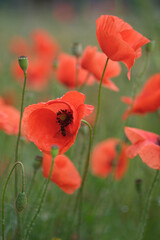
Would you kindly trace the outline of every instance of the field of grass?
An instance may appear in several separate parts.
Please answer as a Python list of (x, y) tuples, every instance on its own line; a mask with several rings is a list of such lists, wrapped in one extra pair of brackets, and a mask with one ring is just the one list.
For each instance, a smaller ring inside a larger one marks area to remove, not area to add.
[[(138, 229), (141, 219), (146, 197), (156, 171), (144, 164), (139, 156), (129, 161), (128, 169), (124, 177), (120, 181), (116, 181), (112, 175), (104, 179), (99, 178), (93, 175), (89, 169), (85, 184), (83, 196), (83, 201), (81, 225), (78, 224), (78, 214), (74, 212), (74, 206), (78, 190), (72, 196), (65, 193), (52, 182), (49, 185), (44, 203), (40, 213), (34, 225), (29, 238), (31, 240), (78, 240), (77, 233), (80, 231), (81, 240), (136, 240)], [(70, 53), (73, 42), (81, 42), (84, 48), (88, 45), (98, 45), (96, 37), (96, 26), (95, 21), (102, 14), (108, 14), (117, 15), (130, 24), (135, 29), (148, 38), (155, 40), (155, 47), (150, 54), (148, 66), (143, 76), (142, 84), (153, 74), (158, 73), (159, 69), (160, 55), (160, 30), (158, 9), (147, 2), (146, 8), (142, 5), (132, 9), (122, 5), (121, 9), (111, 10), (106, 9), (101, 12), (89, 9), (89, 11), (85, 10), (70, 22), (59, 22), (53, 18), (52, 11), (47, 8), (41, 9), (33, 9), (27, 8), (17, 10), (9, 8), (0, 9), (0, 27), (1, 31), (0, 42), (0, 97), (8, 91), (12, 91), (16, 93), (16, 101), (15, 106), (20, 110), (21, 94), (22, 88), (14, 79), (10, 71), (10, 64), (16, 57), (12, 55), (9, 50), (9, 44), (12, 37), (16, 35), (24, 36), (28, 40), (32, 30), (39, 28), (47, 31), (56, 38), (63, 51)], [(131, 81), (127, 80), (127, 68), (121, 63), (122, 71), (121, 75), (114, 79), (120, 90), (118, 93), (111, 91), (106, 88), (102, 88), (102, 96), (101, 115), (98, 124), (94, 145), (99, 142), (111, 137), (117, 137), (122, 139), (124, 135), (124, 124), (122, 120), (122, 116), (126, 109), (126, 105), (120, 101), (121, 96), (131, 96), (133, 91), (134, 85), (145, 64), (146, 54), (145, 47), (143, 47), (142, 56), (136, 60), (131, 72)], [(30, 142), (26, 142), (22, 139), (20, 146), (20, 154), (19, 158), (24, 164), (26, 176), (26, 192), (30, 191), (27, 207), (20, 215), (23, 235), (31, 218), (38, 207), (40, 192), (45, 180), (41, 169), (37, 171), (35, 179), (33, 179), (34, 174), (33, 165), (35, 155), (43, 155), (34, 144)], [(0, 199), (1, 201), (3, 187), (14, 160), (16, 137), (7, 135), (2, 131), (0, 131)], [(148, 217), (143, 240), (156, 240), (160, 239), (159, 221), (160, 219), (160, 178), (154, 192)], [(82, 176), (82, 174), (87, 153), (88, 143), (89, 138), (87, 130), (81, 127), (78, 134), (75, 142), (66, 154), (74, 163), (74, 164)], [(5, 224), (6, 240), (13, 239), (17, 223), (15, 207), (14, 186), (14, 175), (8, 185), (5, 200)], [(38, 93), (27, 89), (25, 97), (25, 106), (41, 101), (54, 99), (61, 96), (69, 90), (58, 83), (55, 79), (51, 79), (48, 88)], [(128, 122), (128, 126), (142, 129), (159, 134), (159, 112), (142, 116), (138, 115), (130, 117)], [(82, 91), (86, 95), (86, 99), (85, 103), (97, 106), (98, 85), (96, 82), (93, 86), (85, 86)], [(136, 179), (141, 179), (141, 192), (137, 192), (136, 183)], [(140, 86), (137, 92), (142, 88)]]

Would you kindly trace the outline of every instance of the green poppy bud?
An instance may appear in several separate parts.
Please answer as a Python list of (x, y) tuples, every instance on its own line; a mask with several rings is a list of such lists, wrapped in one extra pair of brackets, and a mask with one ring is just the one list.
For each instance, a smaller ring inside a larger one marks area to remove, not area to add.
[(155, 45), (155, 41), (153, 40), (149, 40), (151, 41), (147, 44), (146, 45), (146, 52), (150, 52), (154, 49)]
[(76, 42), (77, 43), (73, 43), (72, 50), (73, 55), (77, 57), (80, 57), (82, 54), (82, 45), (81, 44)]
[(19, 57), (18, 58), (19, 66), (20, 66), (24, 73), (26, 73), (28, 66), (28, 58), (25, 56), (21, 56)]
[(54, 159), (58, 154), (59, 150), (59, 147), (56, 145), (53, 145), (51, 148), (51, 154)]
[(22, 212), (25, 208), (27, 204), (27, 197), (25, 193), (26, 192), (20, 192), (17, 197), (16, 202), (16, 208), (18, 212)]
[(33, 167), (35, 171), (39, 169), (42, 165), (42, 163), (43, 157), (41, 156), (36, 156), (33, 164)]

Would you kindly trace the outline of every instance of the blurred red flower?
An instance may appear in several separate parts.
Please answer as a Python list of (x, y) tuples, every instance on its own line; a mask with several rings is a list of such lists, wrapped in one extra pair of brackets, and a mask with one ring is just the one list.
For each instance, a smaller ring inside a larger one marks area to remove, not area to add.
[(29, 55), (31, 50), (30, 47), (27, 42), (23, 37), (19, 36), (16, 36), (12, 38), (10, 43), (9, 48), (12, 53), (18, 55), (16, 56), (20, 56), (24, 55), (27, 56)]
[[(52, 66), (47, 63), (41, 59), (34, 59), (30, 60), (29, 58), (29, 63), (27, 71), (27, 86), (28, 86), (34, 90), (40, 90), (46, 86), (47, 85), (52, 72)], [(23, 82), (24, 78), (24, 74), (18, 63), (18, 61), (16, 61), (12, 63), (11, 67), (11, 71), (15, 79)]]
[[(85, 84), (89, 85), (94, 83), (94, 78), (91, 76), (88, 77), (88, 71), (84, 70), (80, 65), (77, 66), (77, 61), (76, 57), (63, 53), (59, 55), (58, 62), (57, 77), (60, 82), (69, 88), (75, 88), (76, 86), (76, 75), (77, 74), (78, 74), (78, 78), (77, 85), (80, 86), (83, 84)], [(78, 67), (78, 71), (76, 74), (76, 68)]]
[[(57, 155), (54, 160), (54, 164), (53, 171), (51, 177), (51, 181), (53, 182), (61, 188), (65, 193), (70, 194), (71, 194), (80, 187), (81, 183), (81, 178), (73, 163), (71, 162), (69, 158), (64, 155)], [(52, 158), (53, 157), (49, 154), (44, 154), (43, 161), (43, 173), (46, 178), (48, 178), (50, 170)]]
[(123, 116), (123, 119), (125, 119), (131, 114), (145, 114), (149, 112), (153, 112), (159, 109), (160, 107), (160, 73), (156, 73), (158, 74), (155, 74), (149, 78), (143, 87), (141, 91), (135, 99), (136, 100), (132, 100), (132, 98), (128, 97), (122, 97), (122, 101), (130, 105), (128, 109), (126, 111)]
[[(127, 144), (122, 144), (119, 139), (114, 138), (110, 138), (96, 145), (92, 152), (91, 159), (91, 169), (94, 175), (104, 178), (108, 176), (111, 172), (114, 172), (114, 175), (115, 179), (120, 180), (124, 175), (127, 169), (128, 165), (128, 159), (126, 155)], [(118, 155), (117, 148), (118, 147), (120, 147), (120, 152)]]
[[(93, 74), (98, 81), (100, 82), (103, 71), (105, 64), (107, 58), (105, 54), (97, 51), (97, 47), (88, 46), (84, 51), (81, 61), (81, 66), (89, 72)], [(117, 86), (109, 79), (112, 78), (113, 78), (119, 75), (121, 71), (120, 63), (109, 60), (104, 76), (102, 84), (106, 87), (114, 91), (118, 91), (119, 90)]]
[(51, 145), (59, 145), (59, 154), (66, 152), (71, 146), (74, 142), (80, 126), (81, 120), (85, 115), (89, 115), (93, 110), (94, 106), (84, 104), (85, 99), (85, 95), (79, 92), (75, 91), (70, 91), (65, 94), (62, 98), (55, 99), (45, 103), (40, 103), (31, 105), (25, 108), (22, 123), (25, 134), (28, 139), (36, 144), (38, 148), (44, 152), (51, 152)]
[(149, 42), (149, 40), (145, 37), (136, 31), (127, 23), (118, 17), (109, 15), (102, 15), (97, 19), (96, 23), (97, 27), (96, 31), (97, 37), (98, 42), (103, 52), (105, 53), (107, 57), (114, 61), (121, 61), (127, 66), (128, 70), (128, 77), (130, 80), (130, 70), (134, 63), (135, 59), (141, 56), (141, 47)]
[(126, 135), (131, 142), (133, 144), (127, 148), (127, 154), (129, 158), (134, 158), (138, 153), (141, 158), (143, 162), (147, 164), (150, 168), (156, 169), (160, 169), (160, 136), (157, 135), (157, 134), (139, 129), (127, 127), (125, 127), (125, 131)]
[(3, 130), (6, 134), (11, 135), (17, 135), (19, 131), (19, 126), (20, 112), (18, 110), (11, 106), (7, 104), (6, 105), (1, 97), (0, 99), (0, 130)]
[(38, 58), (43, 58), (45, 62), (48, 59), (53, 61), (56, 56), (59, 49), (58, 43), (56, 41), (50, 34), (45, 31), (40, 29), (37, 29), (33, 31), (31, 37), (32, 37), (33, 45), (33, 51)]

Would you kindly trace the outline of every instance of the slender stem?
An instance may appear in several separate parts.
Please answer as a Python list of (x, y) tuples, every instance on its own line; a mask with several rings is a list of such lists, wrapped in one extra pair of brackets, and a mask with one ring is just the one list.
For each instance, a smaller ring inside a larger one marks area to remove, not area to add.
[[(27, 77), (27, 73), (25, 71), (24, 73), (24, 81), (22, 93), (21, 106), (20, 116), (19, 125), (19, 130), (16, 144), (15, 157), (15, 162), (19, 161), (18, 160), (18, 155), (19, 145), (21, 133), (21, 126), (23, 111), (24, 101), (25, 89)], [(18, 180), (17, 171), (15, 171), (15, 197), (17, 196), (18, 188)]]
[(48, 186), (48, 185), (50, 181), (53, 170), (54, 162), (54, 158), (52, 158), (51, 166), (50, 169), (49, 176), (47, 180), (41, 195), (41, 197), (39, 205), (32, 219), (31, 220), (31, 221), (28, 226), (26, 232), (24, 239), (25, 240), (29, 239), (28, 238), (34, 223), (38, 215), (39, 214), (42, 207), (42, 205), (44, 201)]
[(95, 123), (93, 131), (93, 138), (94, 138), (96, 130), (97, 124), (99, 117), (100, 112), (101, 98), (101, 94), (102, 84), (105, 72), (109, 59), (108, 56), (103, 70), (103, 71), (100, 82), (99, 87), (98, 96), (97, 111), (96, 116)]
[(142, 217), (140, 223), (138, 235), (137, 240), (141, 240), (143, 239), (146, 226), (147, 220), (149, 214), (150, 204), (151, 206), (152, 195), (155, 187), (158, 181), (159, 177), (159, 173), (160, 171), (158, 170), (157, 170), (152, 182), (149, 190), (147, 196), (145, 203), (144, 209), (143, 210)]
[(6, 239), (5, 238), (5, 215), (4, 211), (5, 195), (6, 189), (11, 176), (13, 172), (17, 165), (20, 165), (22, 170), (22, 192), (24, 192), (25, 188), (25, 180), (24, 167), (22, 163), (20, 162), (16, 162), (12, 168), (8, 176), (5, 184), (4, 187), (2, 194), (2, 240)]
[(86, 160), (83, 173), (82, 178), (82, 182), (81, 187), (79, 193), (77, 197), (77, 199), (75, 207), (77, 208), (78, 203), (79, 201), (79, 207), (78, 224), (78, 237), (79, 235), (78, 239), (80, 239), (80, 234), (81, 220), (81, 216), (83, 200), (83, 195), (84, 185), (88, 171), (89, 165), (90, 156), (91, 152), (92, 144), (92, 128), (88, 122), (84, 120), (80, 120), (85, 124), (86, 124), (89, 130), (89, 140), (88, 151)]

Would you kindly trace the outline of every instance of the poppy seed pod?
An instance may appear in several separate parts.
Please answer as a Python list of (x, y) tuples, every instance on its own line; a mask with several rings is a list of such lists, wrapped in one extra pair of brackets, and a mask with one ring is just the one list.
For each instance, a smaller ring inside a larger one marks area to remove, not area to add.
[(18, 212), (22, 212), (26, 207), (27, 203), (27, 197), (25, 193), (26, 192), (20, 192), (17, 197), (16, 202), (16, 208)]
[(56, 145), (52, 145), (51, 148), (51, 154), (53, 158), (57, 156), (59, 151), (59, 147)]
[(18, 58), (19, 66), (20, 66), (24, 73), (26, 73), (28, 66), (28, 58), (25, 56), (21, 56), (19, 57)]

